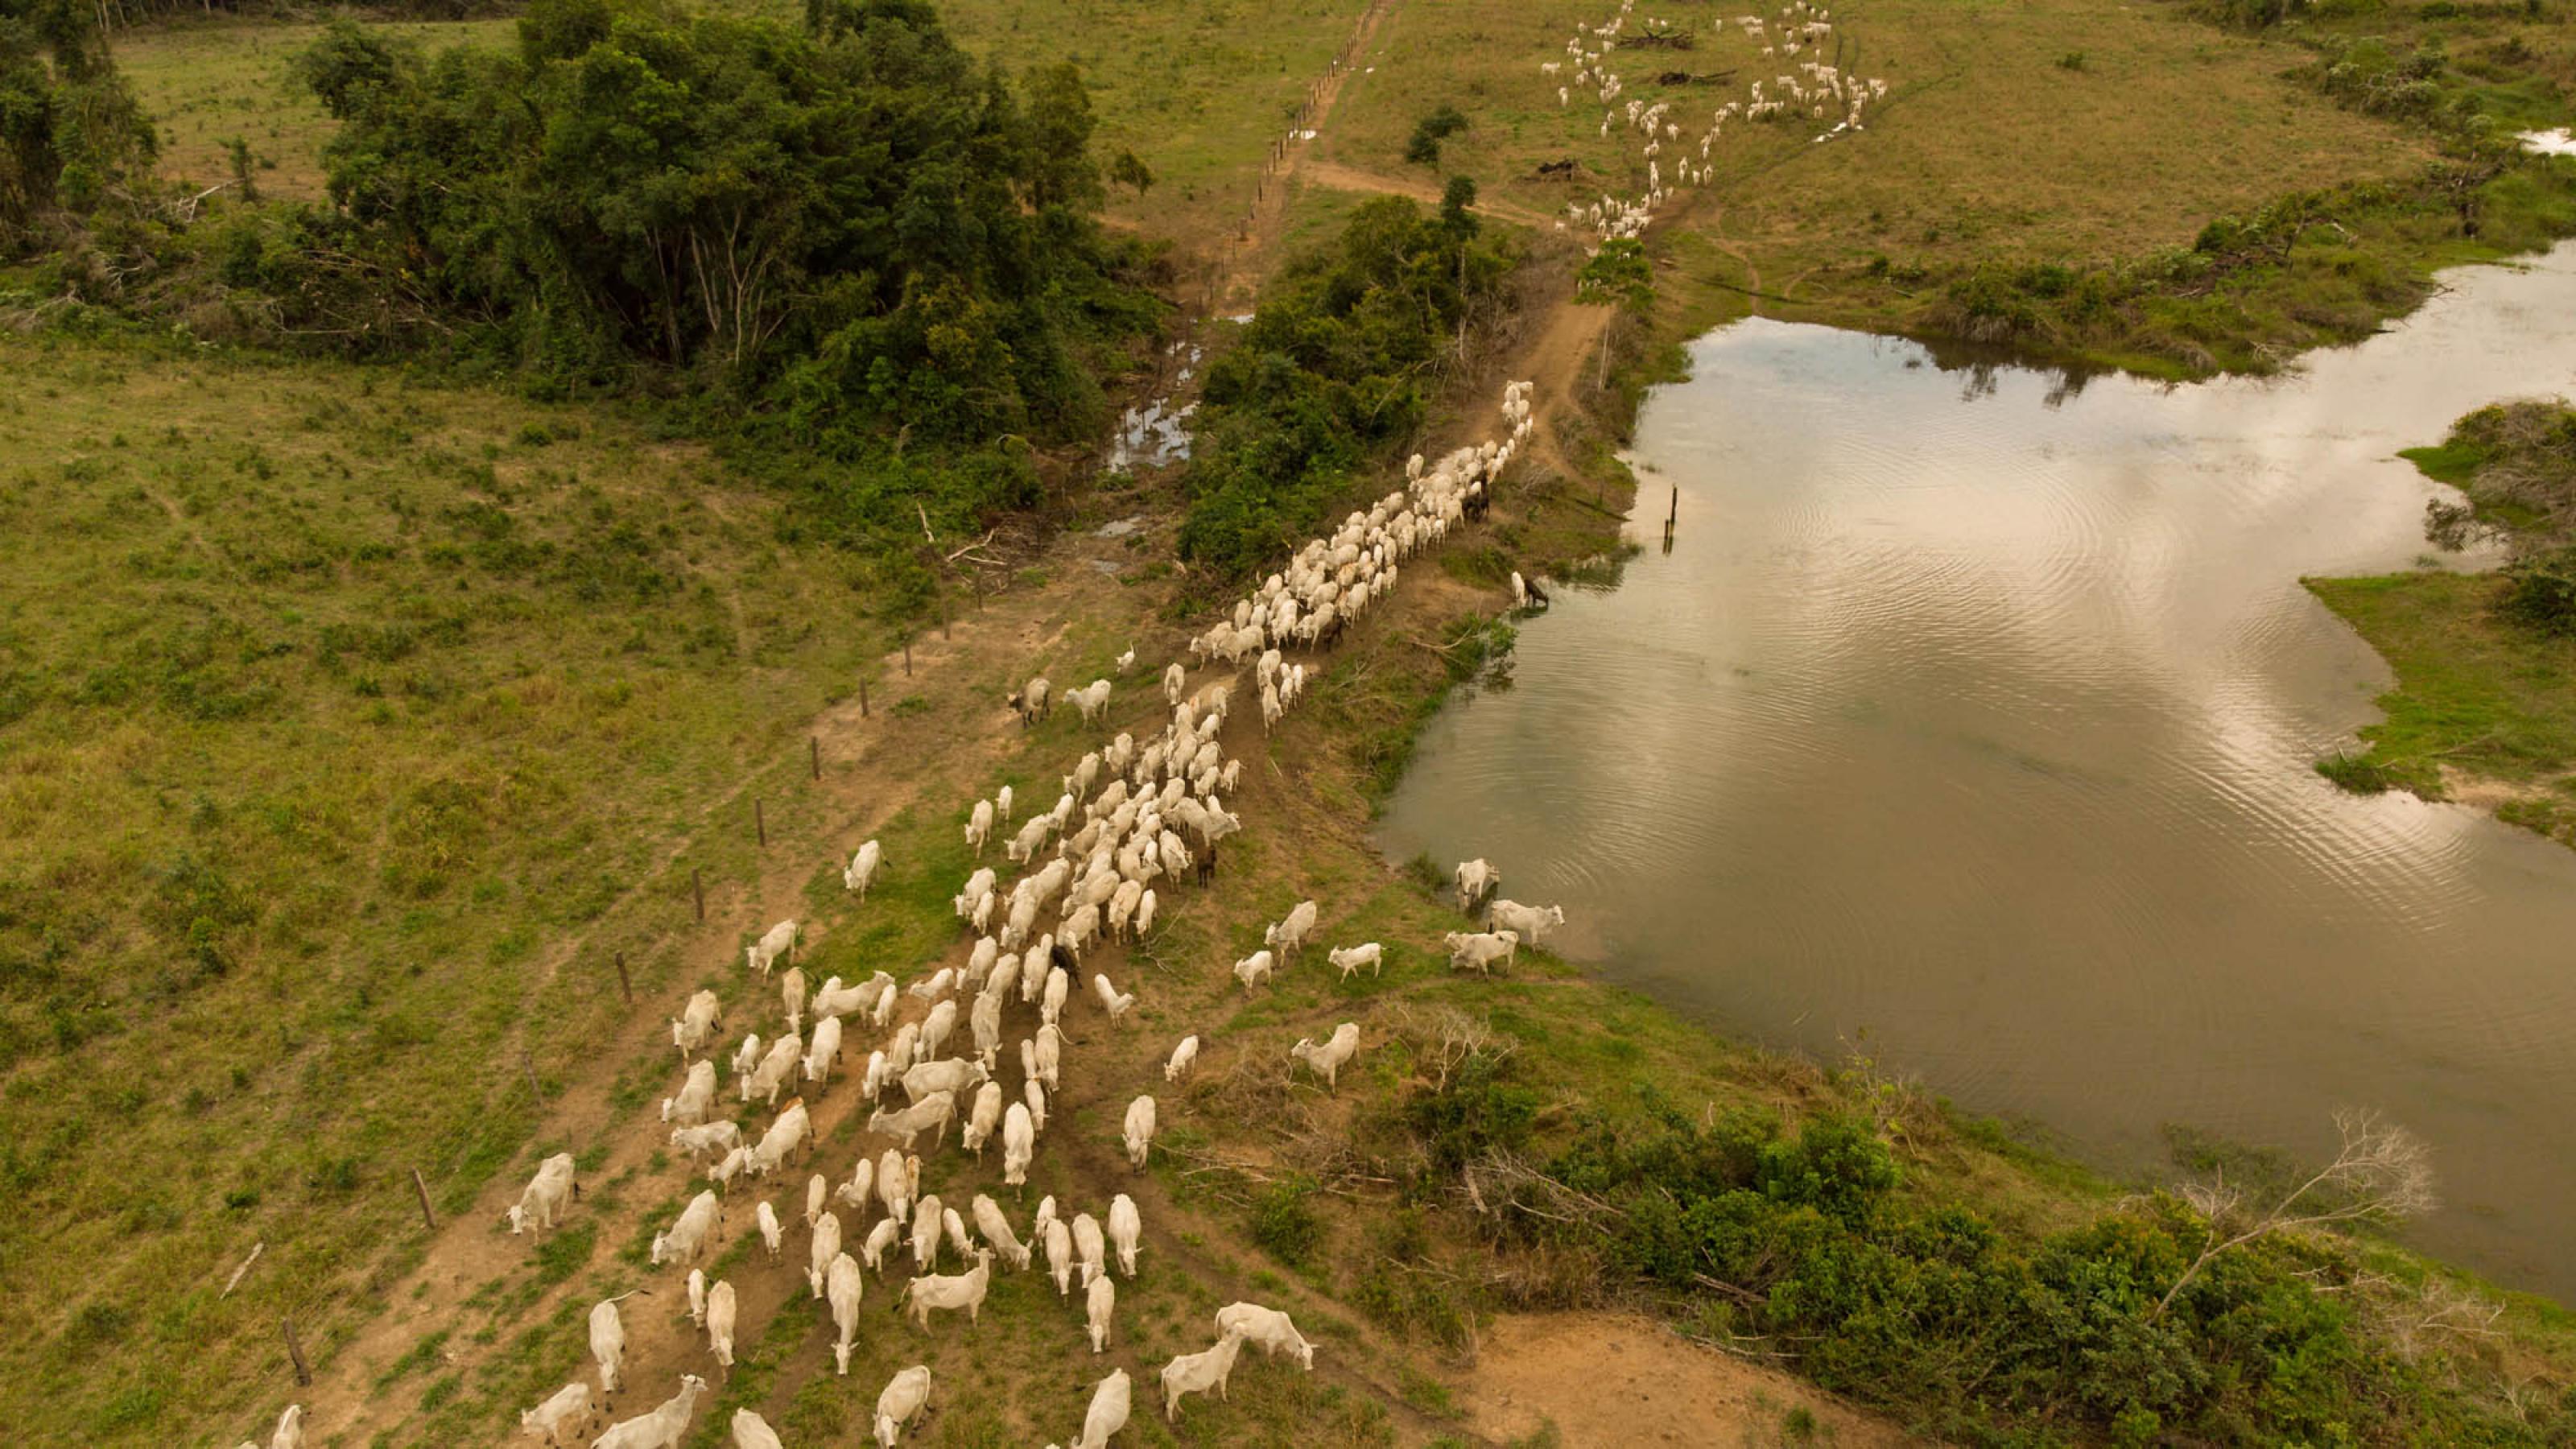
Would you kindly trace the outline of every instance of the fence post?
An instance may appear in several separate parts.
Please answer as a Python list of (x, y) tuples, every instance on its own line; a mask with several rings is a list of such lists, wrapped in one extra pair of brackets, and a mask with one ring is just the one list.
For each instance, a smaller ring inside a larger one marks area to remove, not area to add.
[(410, 1169), (410, 1174), (416, 1193), (426, 1228), (433, 1232), (438, 1228), (437, 1220), (420, 1170), (415, 1166)]
[(622, 996), (627, 1005), (631, 1005), (633, 999), (631, 981), (623, 950), (615, 954), (615, 962), (621, 985)]
[(301, 1350), (291, 1319), (281, 1319), (281, 1326), (297, 1383), (301, 1386), (309, 1386), (312, 1382), (312, 1375)]
[(863, 719), (870, 716), (867, 682), (863, 679), (859, 682), (859, 700)]
[(765, 848), (766, 843), (765, 812), (762, 800), (755, 797), (755, 819), (758, 844)]
[(702, 877), (700, 868), (692, 867), (692, 886), (696, 909), (696, 920), (702, 924), (706, 918)]
[(820, 773), (819, 737), (809, 736), (809, 746), (811, 775), (814, 780), (819, 781)]

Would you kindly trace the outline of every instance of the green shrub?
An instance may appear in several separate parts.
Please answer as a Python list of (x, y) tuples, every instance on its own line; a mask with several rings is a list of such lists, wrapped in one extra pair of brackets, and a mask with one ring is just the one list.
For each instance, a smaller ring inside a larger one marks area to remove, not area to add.
[(1292, 1267), (1305, 1267), (1324, 1237), (1325, 1225), (1310, 1203), (1316, 1187), (1312, 1180), (1293, 1174), (1268, 1185), (1256, 1197), (1251, 1212), (1249, 1231), (1255, 1243), (1281, 1262)]

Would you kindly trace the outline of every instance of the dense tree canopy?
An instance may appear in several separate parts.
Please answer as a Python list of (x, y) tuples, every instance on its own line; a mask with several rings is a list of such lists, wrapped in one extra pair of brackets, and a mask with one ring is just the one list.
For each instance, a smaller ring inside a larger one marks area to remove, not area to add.
[(1034, 71), (1018, 86), (956, 49), (920, 0), (817, 0), (804, 31), (766, 21), (682, 13), (647, 0), (538, 0), (524, 16), (515, 53), (453, 51), (426, 60), (354, 25), (336, 25), (302, 61), (303, 76), (344, 127), (327, 152), (331, 191), (360, 248), (415, 282), (480, 345), (540, 375), (598, 378), (638, 366), (685, 370), (782, 420), (806, 442), (832, 447), (899, 429), (916, 441), (984, 442), (1001, 433), (1054, 433), (1094, 417), (1098, 392), (1076, 356), (1084, 340), (1149, 317), (1089, 214), (1102, 197), (1085, 88), (1070, 66)]
[(0, 257), (23, 248), (47, 216), (60, 206), (86, 210), (128, 175), (146, 170), (155, 150), (153, 131), (116, 72), (97, 27), (97, 12), (81, 0), (0, 0)]
[(1443, 367), (1456, 353), (1459, 333), (1472, 317), (1496, 307), (1511, 258), (1477, 231), (1469, 186), (1430, 216), (1404, 197), (1377, 197), (1353, 211), (1336, 248), (1301, 260), (1272, 286), (1240, 342), (1208, 370), (1200, 447), (1188, 479), (1193, 502), (1179, 541), (1184, 555), (1230, 575), (1265, 565), (1305, 537), (1350, 491), (1364, 466), (1420, 429)]

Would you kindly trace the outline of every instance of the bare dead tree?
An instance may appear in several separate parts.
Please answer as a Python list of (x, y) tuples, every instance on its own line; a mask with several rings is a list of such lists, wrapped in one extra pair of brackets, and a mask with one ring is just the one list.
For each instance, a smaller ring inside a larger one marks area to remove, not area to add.
[(2334, 1115), (2341, 1142), (2334, 1158), (2267, 1206), (2248, 1203), (2246, 1189), (2226, 1183), (2223, 1172), (2208, 1182), (2185, 1185), (2182, 1196), (2210, 1222), (2210, 1239), (2147, 1316), (2151, 1323), (2163, 1315), (2183, 1290), (2212, 1262), (2224, 1254), (2273, 1235), (2313, 1228), (2396, 1223), (2431, 1210), (2437, 1204), (2429, 1148), (2419, 1137), (2368, 1109), (2343, 1109)]

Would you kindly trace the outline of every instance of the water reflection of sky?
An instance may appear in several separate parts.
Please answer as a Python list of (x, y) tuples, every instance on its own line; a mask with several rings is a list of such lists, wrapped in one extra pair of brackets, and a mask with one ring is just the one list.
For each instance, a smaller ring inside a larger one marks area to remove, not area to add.
[(2334, 1105), (2379, 1104), (2435, 1140), (2455, 1204), (2427, 1236), (2498, 1271), (2576, 1297), (2576, 1253), (2559, 1229), (2576, 1200), (2576, 1066), (2553, 1046), (2575, 1022), (2576, 856), (2457, 807), (2339, 795), (2308, 768), (2369, 718), (2386, 669), (2298, 585), (2300, 576), (2402, 569), (2417, 557), (2427, 484), (2393, 455), (2495, 398), (2576, 389), (2576, 272), (2563, 252), (2534, 270), (2465, 270), (2415, 319), (2360, 347), (2312, 356), (2299, 376), (2174, 388), (2109, 377), (2081, 386), (2029, 370), (1941, 371), (1911, 344), (1754, 320), (1702, 339), (1693, 380), (1654, 395), (1637, 446), (1649, 493), (1682, 490), (1678, 548), (1639, 559), (1618, 591), (1574, 594), (1523, 633), (1515, 687), (1443, 714), (1387, 819), (1390, 852), (1493, 856), (1514, 898), (1566, 904), (1568, 950), (1736, 1030), (1829, 1053), (1855, 1034), (1973, 1107), (2034, 1115), (2110, 1158), (2145, 1156), (2165, 1120), (2314, 1148)]

